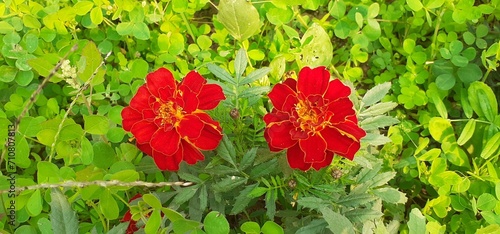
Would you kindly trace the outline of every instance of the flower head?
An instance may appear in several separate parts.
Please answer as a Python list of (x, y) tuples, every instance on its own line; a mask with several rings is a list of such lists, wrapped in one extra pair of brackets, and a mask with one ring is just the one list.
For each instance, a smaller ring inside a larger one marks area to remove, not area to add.
[(145, 153), (153, 157), (155, 162), (159, 169), (173, 171), (178, 170), (181, 161), (185, 161), (189, 164), (194, 164), (198, 161), (205, 159), (200, 150), (212, 150), (216, 148), (222, 138), (222, 131), (219, 123), (213, 120), (204, 110), (209, 110), (215, 108), (221, 100), (225, 99), (222, 88), (215, 84), (210, 84), (196, 71), (190, 71), (181, 82), (177, 82), (170, 71), (164, 68), (160, 68), (146, 77), (146, 84), (141, 86), (130, 102), (130, 106), (124, 108), (121, 114), (123, 119), (122, 123), (124, 130), (131, 132), (135, 137), (137, 147)]
[(264, 116), (266, 127), (264, 135), (271, 150), (275, 152), (287, 149), (287, 159), (291, 167), (305, 171), (311, 168), (318, 170), (329, 165), (332, 161), (334, 154), (338, 154), (351, 160), (360, 147), (360, 139), (366, 135), (365, 131), (358, 126), (353, 104), (348, 97), (351, 91), (349, 87), (345, 86), (339, 79), (330, 80), (330, 74), (325, 67), (319, 67), (312, 69), (306, 66), (299, 72), (297, 81), (293, 79), (286, 79), (283, 83), (275, 85), (268, 95), (274, 107), (272, 111)]

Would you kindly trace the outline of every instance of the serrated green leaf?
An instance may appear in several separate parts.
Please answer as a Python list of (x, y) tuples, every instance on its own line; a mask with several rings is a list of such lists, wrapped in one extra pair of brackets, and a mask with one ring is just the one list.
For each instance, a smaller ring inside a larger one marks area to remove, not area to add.
[(245, 71), (245, 70), (247, 66), (247, 56), (246, 51), (242, 48), (237, 51), (236, 56), (234, 63), (234, 67), (236, 76), (237, 77), (238, 85), (241, 85), (240, 80), (240, 79)]
[(386, 82), (381, 84), (380, 84), (372, 88), (366, 92), (362, 99), (362, 103), (366, 106), (370, 106), (380, 101), (388, 92), (391, 88), (391, 84), (390, 82)]
[(271, 69), (267, 67), (263, 67), (265, 68), (262, 68), (255, 70), (242, 79), (239, 84), (242, 85), (246, 84), (251, 83), (263, 77), (268, 74), (271, 70)]
[(388, 188), (381, 188), (373, 190), (373, 193), (384, 201), (389, 203), (398, 204), (403, 204), (407, 202), (407, 198), (404, 193), (401, 192), (394, 188), (386, 187)]
[(210, 211), (212, 212), (208, 213), (204, 220), (204, 229), (207, 234), (228, 234), (230, 230), (229, 222), (226, 219), (224, 215), (219, 212), (215, 211)]
[(304, 197), (299, 199), (298, 198), (297, 202), (299, 205), (312, 209), (318, 209), (328, 204), (329, 203), (320, 198), (316, 197)]
[(389, 116), (378, 115), (380, 116), (376, 116), (365, 119), (364, 120), (360, 122), (360, 126), (366, 131), (373, 130), (386, 127), (391, 126), (400, 122), (399, 120), (393, 117)]
[(231, 215), (237, 214), (243, 211), (247, 206), (252, 199), (248, 195), (254, 188), (258, 186), (258, 182), (257, 184), (249, 185), (244, 188), (246, 189), (241, 190), (241, 191), (238, 196), (237, 196), (230, 214), (233, 214)]
[(250, 166), (253, 165), (255, 158), (257, 154), (257, 147), (254, 147), (246, 152), (241, 161), (239, 166), (240, 170), (244, 170)]
[(218, 6), (219, 11), (217, 15), (218, 20), (220, 21), (234, 38), (239, 41), (243, 41), (247, 39), (252, 36), (259, 31), (261, 24), (259, 13), (252, 3), (244, 0), (221, 0)]
[(248, 179), (243, 177), (242, 177), (230, 176), (232, 177), (228, 177), (217, 183), (213, 185), (213, 190), (219, 192), (227, 192), (241, 185), (246, 183)]
[(50, 214), (50, 218), (52, 226), (52, 230), (56, 233), (78, 233), (78, 221), (77, 214), (71, 207), (66, 197), (57, 189), (51, 189), (51, 200), (50, 205), (51, 209)]
[(359, 115), (363, 117), (370, 116), (375, 116), (383, 114), (395, 108), (398, 104), (394, 102), (385, 102), (381, 103), (378, 103), (372, 106), (365, 110), (361, 111), (361, 112)]
[(233, 144), (226, 135), (224, 135), (222, 140), (217, 149), (217, 152), (220, 157), (231, 164), (233, 166), (236, 168), (237, 168), (236, 163), (235, 165), (236, 151)]
[(262, 196), (264, 194), (270, 190), (269, 188), (263, 187), (257, 187), (253, 189), (247, 196), (251, 198), (254, 198)]
[(323, 215), (323, 217), (328, 224), (328, 228), (335, 234), (354, 234), (354, 227), (351, 221), (341, 214), (335, 212), (329, 208), (327, 207), (323, 207), (319, 209)]
[(263, 93), (268, 92), (270, 88), (267, 86), (258, 86), (256, 87), (251, 87), (246, 89), (242, 92), (240, 93), (239, 98), (248, 98), (256, 96), (260, 96)]
[(237, 85), (236, 81), (227, 71), (220, 67), (214, 64), (210, 64), (207, 64), (207, 68), (218, 78), (224, 81), (236, 86)]
[(127, 222), (123, 222), (115, 226), (106, 233), (109, 234), (119, 234), (126, 233), (127, 228), (128, 228), (129, 223)]
[(408, 223), (409, 233), (414, 234), (425, 234), (426, 232), (426, 227), (425, 218), (422, 214), (418, 208), (413, 208), (410, 213)]
[(337, 204), (350, 207), (357, 207), (368, 203), (373, 201), (378, 198), (371, 194), (352, 194), (352, 193), (348, 195), (341, 198), (337, 201)]
[(198, 186), (193, 186), (189, 187), (181, 188), (178, 192), (173, 201), (173, 203), (178, 204), (182, 204), (190, 199), (194, 196), (198, 189)]

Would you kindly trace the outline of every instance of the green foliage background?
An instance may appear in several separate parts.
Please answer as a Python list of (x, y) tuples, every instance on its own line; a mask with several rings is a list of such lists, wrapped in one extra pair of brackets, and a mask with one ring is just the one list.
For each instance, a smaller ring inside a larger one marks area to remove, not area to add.
[[(9, 217), (0, 214), (0, 231), (7, 233), (59, 233), (78, 229), (80, 233), (122, 233), (128, 225), (119, 221), (127, 210), (143, 222), (146, 233), (169, 232), (225, 233), (229, 232), (262, 233), (374, 232), (379, 233), (491, 233), (500, 231), (500, 117), (499, 112), (500, 76), (497, 70), (500, 58), (500, 1), (444, 0), (396, 0), (392, 1), (354, 0), (293, 0), (249, 1), (168, 0), (158, 1), (106, 0), (38, 1), (11, 0), (0, 3), (0, 141), (2, 148), (0, 179), (1, 200), (0, 213), (9, 212), (9, 166), (16, 164), (16, 187), (35, 186), (16, 195), (17, 228), (9, 224)], [(330, 168), (306, 173), (288, 170), (282, 155), (269, 154), (264, 141), (262, 116), (270, 109), (265, 95), (272, 86), (305, 66), (325, 66), (337, 77), (356, 88), (355, 98), (361, 126), (370, 133), (363, 141), (364, 147), (353, 163), (336, 158)], [(216, 152), (206, 152), (207, 160), (192, 167), (183, 166), (178, 173), (159, 172), (149, 157), (144, 157), (129, 140), (130, 136), (121, 127), (121, 113), (149, 72), (163, 66), (172, 70), (178, 81), (193, 68), (223, 88), (228, 100), (209, 113), (221, 123), (226, 136)], [(196, 183), (187, 187), (176, 185), (159, 187), (107, 184), (103, 186), (92, 181), (116, 181), (124, 183), (141, 181), (157, 183), (182, 180)], [(8, 128), (17, 121), (15, 160), (7, 157)], [(70, 183), (51, 190), (38, 184), (61, 184), (68, 181), (78, 182), (82, 187)], [(138, 193), (146, 194), (138, 204), (128, 204), (128, 199)], [(238, 116), (231, 119), (230, 110), (238, 110)]]

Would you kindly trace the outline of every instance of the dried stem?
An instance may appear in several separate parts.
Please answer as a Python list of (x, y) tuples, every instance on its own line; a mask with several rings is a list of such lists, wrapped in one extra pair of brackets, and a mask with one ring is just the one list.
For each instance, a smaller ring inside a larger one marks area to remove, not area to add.
[(45, 183), (34, 185), (28, 186), (18, 187), (14, 190), (0, 190), (0, 194), (8, 193), (12, 193), (14, 192), (19, 193), (23, 191), (40, 189), (59, 188), (61, 187), (66, 188), (74, 188), (76, 187), (81, 188), (90, 186), (94, 185), (102, 187), (110, 187), (121, 186), (119, 187), (139, 186), (151, 188), (157, 187), (174, 186), (180, 186), (185, 187), (193, 185), (193, 182), (185, 182), (181, 181), (173, 182), (160, 182), (156, 183), (143, 181), (125, 182), (114, 180), (106, 181), (100, 180), (94, 181), (88, 181), (84, 182), (74, 181), (66, 181), (59, 183)]

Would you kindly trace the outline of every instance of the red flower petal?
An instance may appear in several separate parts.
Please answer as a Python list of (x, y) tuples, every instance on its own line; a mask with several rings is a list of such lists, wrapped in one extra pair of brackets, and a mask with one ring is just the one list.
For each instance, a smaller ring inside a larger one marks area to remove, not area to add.
[(190, 71), (182, 81), (181, 81), (179, 85), (179, 89), (183, 91), (187, 88), (194, 92), (194, 93), (198, 94), (202, 88), (207, 82), (205, 78), (204, 78), (196, 71)]
[(150, 156), (154, 155), (153, 154), (153, 150), (150, 145), (149, 143), (140, 144), (136, 142), (136, 146), (144, 153)]
[(352, 160), (357, 152), (360, 148), (360, 142), (357, 142), (353, 141), (349, 148), (348, 152), (344, 155), (340, 154), (339, 155), (343, 156), (351, 160)]
[(345, 156), (352, 161), (353, 157), (347, 157), (349, 150), (350, 147), (354, 141), (354, 140), (345, 135), (340, 132), (335, 128), (332, 128), (328, 127), (324, 129), (320, 133), (327, 143), (327, 149), (334, 152), (335, 153)]
[[(150, 93), (156, 97), (163, 97), (163, 98), (171, 96), (169, 93), (170, 90), (175, 90), (176, 88), (176, 82), (172, 74), (168, 69), (164, 68), (160, 68), (154, 72), (148, 74), (146, 78), (147, 80), (146, 84), (148, 89)], [(164, 89), (161, 92), (160, 89)], [(164, 93), (161, 96), (160, 93)]]
[(152, 137), (150, 144), (154, 151), (153, 154), (156, 150), (157, 151), (169, 156), (173, 154), (178, 151), (180, 142), (180, 135), (174, 130), (166, 131), (162, 129), (159, 129)]
[(297, 95), (294, 90), (291, 89), (288, 85), (282, 84), (276, 84), (268, 95), (273, 105), (276, 109), (281, 111), (290, 112), (293, 107), (298, 101), (297, 99)]
[(205, 125), (202, 130), (200, 135), (197, 139), (192, 141), (193, 144), (198, 148), (202, 150), (212, 150), (216, 149), (218, 145), (222, 138), (222, 135), (220, 131), (213, 126), (206, 124)]
[(283, 83), (283, 84), (288, 86), (289, 87), (296, 93), (297, 93), (297, 80), (290, 78), (286, 79)]
[(204, 160), (204, 155), (197, 149), (190, 144), (190, 143), (183, 140), (181, 140), (181, 143), (184, 151), (183, 160), (187, 162), (185, 163), (191, 164), (195, 164), (197, 161)]
[(303, 94), (307, 96), (315, 94), (323, 95), (327, 89), (329, 84), (330, 77), (330, 73), (326, 69), (326, 68), (322, 66), (313, 69), (306, 67), (302, 68), (298, 76), (297, 86), (298, 92)]
[(180, 135), (182, 138), (186, 137), (191, 140), (191, 139), (195, 139), (199, 138), (200, 135), (202, 130), (205, 125), (200, 118), (195, 115), (185, 115), (179, 124), (178, 131)]
[(263, 118), (264, 122), (265, 120), (266, 125), (268, 125), (274, 122), (289, 121), (290, 116), (289, 115), (288, 113), (279, 111), (276, 111), (276, 109), (272, 109), (274, 110), (270, 113), (266, 114)]
[(225, 97), (222, 89), (219, 85), (213, 84), (207, 84), (203, 86), (198, 95), (199, 104), (198, 109), (203, 110), (209, 110), (213, 109), (218, 105), (220, 101), (225, 100)]
[(285, 121), (281, 122), (275, 122), (268, 127), (265, 131), (267, 132), (269, 139), (269, 145), (275, 148), (281, 149), (285, 149), (290, 147), (296, 144), (297, 140), (292, 140), (290, 133), (294, 128), (293, 124), (289, 121)]
[(135, 96), (131, 99), (130, 103), (130, 107), (136, 110), (140, 111), (142, 110), (150, 107), (150, 102), (151, 94), (148, 90), (145, 85), (141, 86), (140, 86)]
[(155, 163), (160, 170), (163, 170), (176, 171), (179, 169), (179, 165), (182, 160), (183, 156), (183, 150), (182, 146), (172, 155), (166, 155), (161, 152), (157, 151), (153, 151), (153, 156)]
[(181, 106), (186, 113), (190, 113), (198, 109), (199, 104), (199, 100), (196, 93), (189, 89), (186, 89), (182, 94), (182, 98), (183, 102)]
[(268, 131), (265, 131), (264, 134), (264, 139), (265, 137), (267, 144), (268, 142), (268, 146), (271, 152), (278, 152), (284, 150), (282, 149), (276, 148), (272, 146), (270, 142), (271, 142), (271, 139), (268, 134)]
[(339, 79), (336, 79), (331, 81), (326, 92), (324, 96), (324, 98), (330, 101), (331, 102), (336, 100), (340, 98), (344, 98), (349, 96), (351, 92), (351, 89), (347, 86), (342, 83)]
[(304, 162), (304, 153), (299, 146), (299, 144), (294, 145), (294, 146), (287, 150), (287, 160), (291, 168), (299, 169), (305, 171), (306, 171), (311, 168), (311, 163), (308, 163)]
[(312, 135), (307, 139), (303, 140), (299, 140), (299, 145), (305, 155), (304, 156), (304, 162), (309, 163), (316, 163), (325, 161), (327, 144), (325, 141), (321, 136), (317, 135)]
[(326, 156), (324, 161), (322, 162), (313, 163), (312, 166), (315, 170), (319, 170), (324, 167), (326, 167), (330, 165), (333, 159), (334, 155), (334, 153), (330, 151), (326, 151)]
[(350, 120), (346, 120), (344, 123), (336, 125), (334, 125), (334, 127), (342, 131), (343, 131), (344, 134), (354, 140), (358, 141), (367, 134), (366, 133), (366, 132), (355, 123)]
[(335, 101), (329, 104), (328, 108), (333, 114), (329, 121), (332, 123), (342, 123), (346, 121), (347, 116), (354, 116), (355, 114), (355, 110), (353, 109), (353, 105), (351, 101), (347, 98), (342, 98), (344, 99), (337, 99), (337, 101)]
[(126, 131), (130, 131), (130, 130), (134, 124), (142, 120), (143, 118), (142, 114), (130, 107), (126, 107), (122, 110), (121, 114), (122, 118), (122, 125), (124, 130)]
[(137, 143), (142, 144), (143, 144), (150, 141), (152, 136), (158, 129), (157, 125), (152, 122), (144, 120), (141, 121), (136, 123), (132, 126), (132, 127), (130, 131), (135, 136)]

